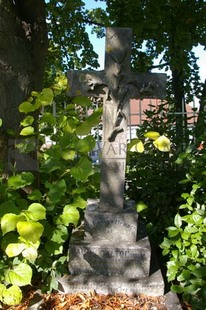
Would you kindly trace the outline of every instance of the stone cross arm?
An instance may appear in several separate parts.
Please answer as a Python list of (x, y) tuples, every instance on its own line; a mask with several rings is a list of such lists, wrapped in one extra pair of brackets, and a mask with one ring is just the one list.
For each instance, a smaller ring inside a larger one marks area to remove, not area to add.
[[(124, 88), (127, 93), (127, 99), (142, 99), (146, 98), (163, 99), (165, 98), (166, 86), (166, 74), (152, 73), (142, 73), (128, 72), (124, 78)], [(79, 96), (102, 97), (106, 96), (109, 89), (109, 84), (106, 76), (104, 71), (68, 71), (68, 75), (69, 87), (68, 95), (72, 97)]]

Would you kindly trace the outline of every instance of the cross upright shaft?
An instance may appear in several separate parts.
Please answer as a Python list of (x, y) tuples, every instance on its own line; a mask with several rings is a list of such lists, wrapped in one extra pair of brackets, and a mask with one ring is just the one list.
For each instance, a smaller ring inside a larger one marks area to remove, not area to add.
[(103, 143), (101, 167), (100, 202), (100, 210), (110, 212), (114, 212), (122, 210), (124, 202), (124, 190), (126, 159), (127, 131), (127, 125), (129, 114), (129, 106), (131, 98), (163, 98), (165, 94), (166, 84), (166, 74), (140, 73), (135, 73), (130, 71), (130, 61), (132, 37), (132, 30), (129, 28), (107, 28), (106, 37), (105, 71), (94, 72), (90, 71), (68, 71), (68, 78), (70, 86), (69, 96), (75, 96), (78, 92), (82, 95), (98, 97), (103, 97)]

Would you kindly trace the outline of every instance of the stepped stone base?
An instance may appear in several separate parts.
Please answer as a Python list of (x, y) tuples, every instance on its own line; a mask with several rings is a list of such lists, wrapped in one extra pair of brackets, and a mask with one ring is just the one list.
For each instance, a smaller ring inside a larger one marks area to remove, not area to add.
[(72, 275), (64, 277), (58, 280), (60, 285), (60, 290), (67, 294), (70, 293), (82, 292), (87, 293), (94, 291), (98, 294), (106, 294), (125, 293), (129, 295), (145, 294), (149, 296), (160, 296), (164, 295), (164, 282), (160, 271), (157, 271), (148, 277), (138, 278), (130, 278), (122, 276), (110, 276), (110, 277), (102, 275), (78, 275), (72, 276)]
[(131, 278), (138, 278), (146, 276), (149, 276), (151, 251), (150, 246), (148, 238), (144, 238), (135, 243), (136, 242), (126, 242), (116, 243), (106, 240), (95, 240), (90, 243), (85, 241), (77, 242), (75, 244), (73, 241), (70, 245), (69, 253), (70, 257), (69, 268), (71, 274), (79, 274), (83, 273), (93, 275), (103, 275), (107, 276), (116, 275), (120, 275), (125, 276)]

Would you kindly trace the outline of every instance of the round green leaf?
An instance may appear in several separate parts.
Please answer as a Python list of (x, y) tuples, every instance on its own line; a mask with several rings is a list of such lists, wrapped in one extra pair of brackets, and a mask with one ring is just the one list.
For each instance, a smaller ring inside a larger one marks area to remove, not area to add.
[(7, 305), (11, 306), (15, 306), (20, 304), (22, 299), (22, 292), (20, 288), (16, 285), (12, 285), (12, 286), (5, 290), (4, 289), (3, 296), (3, 302)]
[(156, 148), (162, 152), (169, 152), (170, 150), (170, 140), (165, 136), (163, 135), (161, 136), (154, 141), (153, 143)]
[(20, 135), (24, 136), (33, 135), (34, 133), (34, 128), (32, 126), (28, 126), (24, 128), (23, 128), (20, 133)]
[(6, 282), (10, 283), (14, 285), (21, 286), (30, 285), (31, 283), (32, 274), (32, 270), (30, 266), (28, 264), (24, 263), (20, 263), (20, 264), (13, 268), (13, 270), (10, 270), (6, 276), (5, 278)]
[(15, 175), (8, 178), (8, 187), (12, 189), (17, 189), (27, 186), (25, 185), (29, 185), (33, 182), (34, 178), (34, 175), (30, 172), (22, 172), (21, 174)]
[(76, 226), (78, 224), (79, 218), (80, 217), (79, 212), (76, 207), (70, 206), (71, 205), (66, 205), (64, 208), (63, 214), (59, 217), (58, 221), (66, 226), (68, 226), (70, 224), (74, 224)]
[(21, 121), (21, 125), (25, 127), (31, 125), (32, 125), (32, 124), (34, 121), (34, 117), (29, 115), (27, 116)]
[(160, 137), (160, 134), (158, 132), (152, 131), (150, 131), (144, 134), (145, 137), (150, 139), (155, 140), (159, 137)]
[(9, 232), (12, 231), (14, 231), (16, 228), (17, 223), (19, 219), (19, 216), (15, 214), (9, 213), (8, 213), (4, 215), (1, 220), (1, 226), (2, 234), (4, 235)]
[(6, 252), (7, 256), (9, 257), (13, 257), (17, 256), (26, 248), (26, 244), (22, 243), (12, 243), (8, 245), (5, 252)]
[(26, 101), (22, 103), (19, 105), (19, 111), (23, 113), (27, 113), (26, 114), (30, 112), (33, 112), (34, 111), (34, 107), (30, 102)]
[(148, 207), (143, 201), (139, 201), (136, 205), (136, 209), (138, 213), (142, 212), (142, 211), (147, 209)]
[(91, 101), (88, 97), (84, 96), (79, 96), (77, 97), (76, 97), (73, 99), (74, 103), (78, 105), (83, 107), (87, 107), (91, 106)]
[(43, 233), (44, 229), (43, 225), (37, 222), (31, 221), (21, 221), (17, 223), (17, 230), (20, 236), (24, 238), (26, 240), (35, 243), (39, 240)]
[(86, 181), (88, 178), (92, 173), (92, 165), (91, 161), (90, 161), (86, 158), (81, 158), (77, 164), (76, 165), (76, 166), (71, 168), (71, 173), (76, 180), (81, 181)]
[(44, 206), (43, 206), (39, 203), (32, 203), (29, 207), (27, 211), (24, 211), (24, 213), (25, 213), (27, 217), (29, 217), (30, 220), (37, 221), (42, 220), (46, 218), (46, 210)]

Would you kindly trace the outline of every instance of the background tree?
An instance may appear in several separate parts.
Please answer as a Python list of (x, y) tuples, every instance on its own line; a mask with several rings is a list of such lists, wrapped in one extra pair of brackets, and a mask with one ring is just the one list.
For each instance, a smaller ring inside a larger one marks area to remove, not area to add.
[[(133, 0), (123, 1), (106, 0), (107, 10), (113, 25), (120, 27), (132, 27), (135, 36), (133, 54), (133, 66), (140, 71), (150, 70), (155, 67), (151, 66), (151, 61), (161, 56), (159, 66), (161, 68), (165, 67), (166, 70), (171, 70), (171, 78), (169, 88), (175, 108), (176, 112), (186, 111), (185, 103), (191, 102), (193, 96), (200, 96), (202, 86), (199, 77), (199, 70), (193, 48), (199, 44), (205, 46), (206, 38), (206, 33), (205, 12), (206, 4), (204, 0), (199, 1), (161, 0), (131, 1)], [(176, 117), (176, 121), (177, 143), (187, 140), (188, 135), (184, 135), (186, 127), (186, 115), (179, 113)]]

